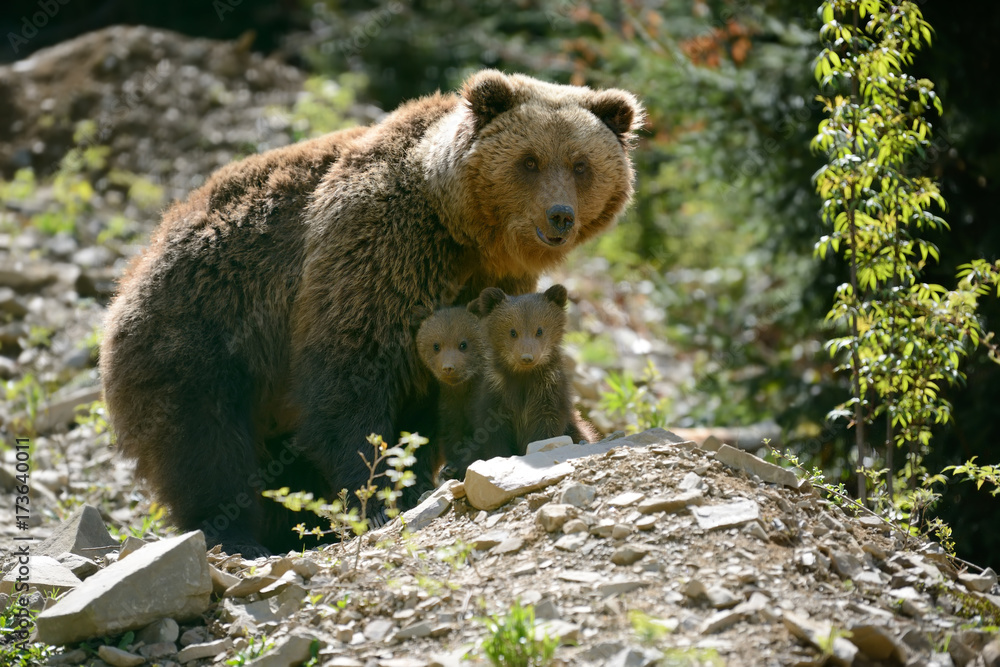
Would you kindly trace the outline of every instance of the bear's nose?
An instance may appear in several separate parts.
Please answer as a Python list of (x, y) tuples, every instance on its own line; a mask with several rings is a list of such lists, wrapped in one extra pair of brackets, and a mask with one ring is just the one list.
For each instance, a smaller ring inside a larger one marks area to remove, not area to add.
[(546, 213), (549, 223), (557, 230), (561, 233), (567, 232), (574, 224), (574, 212), (572, 207), (567, 205), (554, 205), (549, 208)]
[(453, 364), (444, 364), (441, 368), (442, 373), (445, 375), (449, 375), (453, 373), (455, 369)]
[(521, 361), (526, 364), (529, 364), (533, 362), (533, 355), (529, 353), (525, 353), (521, 355)]

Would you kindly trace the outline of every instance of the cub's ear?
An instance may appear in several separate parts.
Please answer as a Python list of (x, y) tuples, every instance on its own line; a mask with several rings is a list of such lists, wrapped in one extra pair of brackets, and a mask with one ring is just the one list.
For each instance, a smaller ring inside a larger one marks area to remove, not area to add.
[(462, 95), (476, 119), (476, 130), (481, 129), (499, 115), (513, 107), (516, 100), (516, 93), (509, 80), (503, 73), (497, 70), (488, 69), (479, 72), (469, 78), (465, 83), (462, 91)]
[(469, 303), (468, 308), (469, 312), (481, 318), (485, 317), (491, 313), (495, 308), (506, 300), (507, 296), (501, 289), (494, 287), (488, 287), (483, 290), (477, 299)]
[(568, 299), (567, 289), (562, 284), (556, 284), (547, 289), (544, 294), (547, 300), (555, 304), (561, 308), (565, 307)]
[(433, 309), (428, 306), (421, 304), (419, 304), (412, 307), (409, 314), (409, 328), (414, 332), (418, 330), (422, 325), (433, 313)]
[(630, 144), (632, 133), (643, 125), (646, 117), (644, 109), (635, 96), (625, 91), (617, 89), (610, 89), (595, 93), (585, 106), (593, 113), (626, 145)]

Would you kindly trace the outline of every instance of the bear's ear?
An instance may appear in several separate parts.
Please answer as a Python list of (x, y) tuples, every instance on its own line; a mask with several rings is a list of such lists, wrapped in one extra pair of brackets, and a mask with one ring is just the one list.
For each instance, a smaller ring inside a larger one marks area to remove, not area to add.
[(425, 321), (433, 315), (433, 309), (428, 306), (421, 304), (419, 304), (412, 307), (409, 313), (409, 325), (410, 331), (414, 333), (419, 331)]
[(555, 304), (561, 308), (565, 307), (568, 299), (567, 289), (562, 284), (556, 284), (547, 289), (544, 294), (547, 300)]
[(502, 73), (496, 70), (484, 70), (474, 75), (467, 80), (462, 91), (462, 95), (476, 119), (477, 130), (483, 128), (497, 116), (513, 107), (515, 103), (516, 96), (515, 91), (507, 77)]
[(507, 296), (501, 289), (494, 287), (488, 287), (481, 292), (478, 298), (469, 304), (468, 308), (469, 312), (481, 318), (485, 317), (491, 313), (495, 308), (506, 300)]
[(645, 113), (641, 105), (635, 97), (626, 91), (615, 89), (609, 89), (597, 93), (584, 105), (594, 114), (624, 143), (628, 143), (632, 132), (642, 126), (645, 120)]

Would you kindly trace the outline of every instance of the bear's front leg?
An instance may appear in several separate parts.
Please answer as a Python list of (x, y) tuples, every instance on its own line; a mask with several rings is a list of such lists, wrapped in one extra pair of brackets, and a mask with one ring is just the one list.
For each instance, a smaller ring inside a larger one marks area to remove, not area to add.
[[(371, 476), (383, 473), (387, 467), (384, 462), (373, 471), (369, 468), (381, 454), (367, 439), (372, 434), (380, 435), (389, 446), (394, 446), (399, 436), (395, 423), (400, 393), (399, 370), (393, 353), (379, 354), (366, 349), (350, 362), (336, 363), (336, 352), (332, 350), (305, 352), (299, 361), (297, 402), (304, 408), (296, 440), (296, 447), (314, 463), (328, 484), (333, 497), (346, 488), (351, 506), (360, 507), (356, 491), (366, 486)], [(380, 501), (373, 497), (367, 503), (367, 516), (377, 521), (382, 508)], [(385, 476), (379, 476), (372, 481), (378, 489), (391, 483)]]

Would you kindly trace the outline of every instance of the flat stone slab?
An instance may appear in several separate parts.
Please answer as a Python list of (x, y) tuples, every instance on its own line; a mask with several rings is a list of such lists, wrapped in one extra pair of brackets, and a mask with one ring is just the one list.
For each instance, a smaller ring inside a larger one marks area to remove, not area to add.
[(794, 489), (801, 489), (807, 485), (806, 481), (798, 478), (792, 471), (762, 460), (754, 455), (723, 443), (716, 452), (716, 459), (729, 467), (755, 475), (765, 482), (782, 485)]
[(180, 650), (177, 655), (177, 661), (183, 664), (189, 662), (196, 660), (214, 657), (229, 650), (233, 645), (232, 639), (226, 638), (205, 643), (195, 644), (190, 645)]
[(639, 503), (637, 508), (640, 513), (647, 514), (662, 512), (673, 513), (681, 511), (690, 506), (695, 505), (702, 505), (704, 502), (703, 493), (697, 489), (693, 489), (673, 496), (648, 498)]
[(114, 635), (142, 628), (159, 619), (167, 617), (183, 622), (198, 617), (209, 607), (212, 588), (204, 536), (200, 531), (193, 531), (180, 536), (149, 544), (125, 559), (114, 563), (89, 578), (52, 606), (39, 614), (36, 622), (38, 640), (49, 644), (63, 645), (105, 635)]
[(675, 444), (685, 441), (678, 436), (661, 428), (656, 428), (624, 438), (585, 445), (571, 445), (521, 456), (476, 461), (468, 468), (464, 484), (467, 500), (475, 509), (486, 510), (496, 509), (514, 498), (549, 486), (561, 480), (573, 472), (574, 468), (570, 461), (596, 454), (602, 454), (619, 447), (632, 447), (666, 443)]
[(608, 505), (616, 507), (627, 507), (636, 503), (644, 498), (645, 494), (638, 492), (631, 491), (629, 492), (624, 492), (614, 497), (607, 501)]
[(541, 452), (536, 454), (520, 457), (495, 458), (483, 461), (477, 461), (468, 467), (464, 484), (468, 502), (474, 507), (481, 510), (493, 510), (505, 504), (514, 498), (552, 485), (570, 475), (574, 469), (573, 465), (565, 462), (557, 463), (553, 460), (550, 452)]
[(50, 593), (57, 594), (65, 590), (73, 589), (81, 584), (81, 580), (67, 567), (53, 558), (46, 556), (30, 556), (26, 573), (22, 572), (21, 565), (15, 565), (0, 584), (0, 593), (9, 594), (13, 592), (19, 578), (28, 584), (29, 588), (46, 594)]
[(562, 447), (571, 446), (575, 444), (570, 436), (563, 435), (548, 439), (530, 442), (527, 446), (525, 454), (530, 454), (557, 449)]
[(576, 570), (564, 570), (557, 575), (560, 580), (578, 583), (595, 583), (606, 577), (596, 572)]
[(754, 500), (744, 499), (735, 502), (719, 505), (704, 505), (690, 508), (700, 528), (708, 530), (738, 526), (759, 519), (759, 506)]

